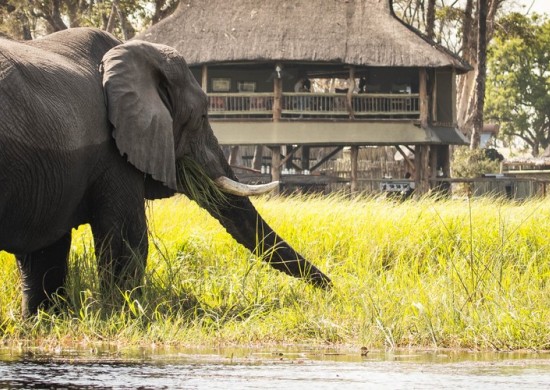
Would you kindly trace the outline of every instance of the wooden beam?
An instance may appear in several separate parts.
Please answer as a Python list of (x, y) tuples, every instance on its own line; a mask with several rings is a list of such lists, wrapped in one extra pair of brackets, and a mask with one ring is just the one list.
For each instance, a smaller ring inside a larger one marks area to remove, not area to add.
[(252, 161), (252, 167), (255, 169), (260, 170), (263, 162), (263, 145), (256, 145), (254, 149), (254, 155)]
[[(269, 148), (272, 150), (272, 165), (271, 170), (272, 180), (275, 181), (280, 181), (281, 177), (281, 154), (281, 150), (280, 146), (276, 145), (278, 146), (273, 146)], [(278, 195), (279, 191), (277, 188), (274, 192)]]
[[(282, 63), (276, 63), (275, 72), (275, 76), (273, 80), (274, 90), (274, 98), (272, 112), (273, 122), (280, 122), (282, 111), (282, 80), (281, 75), (282, 67)], [(271, 175), (273, 181), (280, 181), (281, 179), (282, 166), (281, 161), (281, 145), (271, 146), (270, 148), (272, 152), (272, 160)], [(274, 190), (275, 195), (280, 193), (280, 189), (278, 188)]]
[(309, 146), (304, 146), (302, 147), (302, 151), (301, 166), (302, 170), (309, 170), (310, 148)]
[(438, 146), (433, 145), (435, 146), (430, 147), (429, 150), (429, 168), (431, 168), (428, 173), (428, 176), (432, 179), (436, 177), (437, 173), (437, 171), (440, 167), (438, 164), (438, 156), (439, 150)]
[(429, 116), (428, 91), (427, 84), (428, 80), (426, 68), (419, 68), (419, 95), (420, 123), (422, 128), (427, 128), (428, 124)]
[(456, 72), (453, 68), (452, 75), (452, 94), (451, 92), (452, 99), (451, 106), (452, 110), (452, 114), (453, 124), (457, 123), (457, 100), (456, 102), (457, 94), (456, 76)]
[(312, 172), (314, 171), (327, 161), (344, 148), (342, 147), (344, 146), (338, 146), (331, 152), (323, 158), (309, 170)]
[(431, 74), (433, 78), (432, 79), (431, 85), (429, 87), (431, 88), (430, 107), (431, 114), (430, 115), (432, 122), (437, 122), (438, 120), (437, 108), (438, 96), (437, 92), (438, 88), (438, 73), (432, 70)]
[(414, 148), (408, 145), (405, 145), (405, 148), (411, 152), (413, 155), (415, 152)]
[[(397, 150), (401, 155), (404, 159), (404, 160), (411, 170), (411, 172), (410, 172), (413, 177), (415, 177), (415, 167), (413, 163), (409, 158), (407, 155), (399, 145), (395, 145), (395, 146)], [(410, 147), (407, 146), (408, 149), (411, 150)]]
[(350, 160), (351, 164), (350, 171), (350, 189), (351, 195), (355, 195), (358, 190), (358, 156), (359, 146), (353, 144), (350, 149)]
[(415, 150), (415, 196), (419, 197), (429, 192), (429, 182), (430, 176), (429, 167), (430, 145), (416, 145)]
[(349, 78), (347, 96), (347, 107), (349, 115), (349, 118), (353, 120), (355, 117), (355, 115), (353, 107), (353, 94), (355, 87), (355, 69), (352, 65), (349, 69)]
[(273, 113), (273, 121), (277, 122), (281, 119), (282, 107), (282, 78), (279, 77), (279, 75), (282, 70), (282, 63), (277, 63), (276, 65), (274, 81), (274, 90)]
[(303, 146), (301, 145), (299, 145), (299, 146), (295, 148), (291, 148), (291, 150), (287, 152), (287, 154), (280, 163), (280, 167), (284, 166), (284, 165), (294, 154), (296, 152)]
[(208, 86), (208, 69), (207, 65), (203, 65), (202, 67), (201, 78), (202, 76), (201, 86), (204, 92), (207, 92)]

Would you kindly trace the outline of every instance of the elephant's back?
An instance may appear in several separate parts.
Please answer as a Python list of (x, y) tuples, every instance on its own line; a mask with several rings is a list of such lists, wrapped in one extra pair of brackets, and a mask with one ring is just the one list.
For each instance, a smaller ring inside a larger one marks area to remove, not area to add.
[(84, 29), (77, 32), (76, 42), (62, 42), (71, 32), (55, 34), (48, 38), (27, 44), (0, 40), (0, 151), (0, 249), (22, 252), (22, 248), (31, 249), (46, 244), (79, 223), (77, 210), (81, 209), (87, 186), (94, 177), (90, 173), (98, 164), (108, 145), (112, 143), (111, 129), (107, 116), (101, 80), (98, 67), (104, 52), (118, 42), (108, 36), (89, 29)]
[(0, 70), (0, 105), (4, 108), (0, 114), (0, 145), (7, 138), (14, 139), (21, 143), (30, 142), (29, 148), (37, 147), (36, 139), (41, 146), (55, 149), (72, 150), (103, 142), (110, 137), (99, 66), (104, 53), (119, 42), (95, 29), (73, 29), (66, 32), (53, 34), (46, 38), (28, 43), (0, 42)]
[(94, 28), (88, 28), (84, 27), (64, 30), (51, 34), (41, 39), (30, 41), (26, 44), (31, 47), (55, 54), (68, 59), (72, 63), (78, 64), (82, 67), (95, 74), (104, 55), (108, 51), (122, 42), (107, 32)]

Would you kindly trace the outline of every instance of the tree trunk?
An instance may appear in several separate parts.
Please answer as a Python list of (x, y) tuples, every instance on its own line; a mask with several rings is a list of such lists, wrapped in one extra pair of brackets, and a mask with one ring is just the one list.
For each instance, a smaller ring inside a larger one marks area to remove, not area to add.
[(476, 80), (475, 108), (473, 118), (473, 127), (471, 136), (470, 147), (472, 149), (478, 148), (480, 143), (480, 137), (483, 126), (483, 116), (486, 74), (487, 35), (487, 15), (488, 11), (487, 4), (487, 0), (478, 0), (478, 27), (477, 50), (477, 61), (478, 65), (477, 69)]
[(113, 33), (114, 29), (116, 25), (116, 7), (113, 5), (111, 8), (111, 12), (108, 19), (105, 27), (105, 31), (110, 32), (108, 33)]
[(436, 39), (435, 38), (435, 1), (437, 0), (428, 0), (428, 3), (426, 15), (426, 29), (427, 37), (432, 40)]
[[(476, 88), (477, 84), (476, 80), (479, 73), (478, 66), (478, 52), (477, 48), (478, 40), (478, 26), (475, 22), (476, 17), (479, 18), (479, 7), (477, 8), (474, 16), (474, 0), (467, 0), (464, 14), (463, 27), (462, 58), (472, 65), (473, 71), (469, 72), (458, 77), (457, 88), (457, 120), (459, 129), (465, 134), (471, 137), (473, 132), (474, 115), (476, 111), (477, 98)], [(492, 36), (495, 17), (505, 0), (483, 0), (482, 3), (486, 10), (485, 15), (485, 43), (490, 42)], [(481, 70), (485, 74), (486, 70)]]
[(457, 88), (457, 120), (459, 128), (464, 134), (471, 135), (471, 113), (473, 110), (473, 100), (475, 84), (475, 72), (477, 65), (475, 54), (475, 42), (474, 38), (476, 34), (473, 13), (473, 0), (467, 0), (464, 12), (464, 16), (462, 24), (463, 26), (462, 49), (461, 47), (462, 58), (471, 64), (474, 70), (458, 77)]

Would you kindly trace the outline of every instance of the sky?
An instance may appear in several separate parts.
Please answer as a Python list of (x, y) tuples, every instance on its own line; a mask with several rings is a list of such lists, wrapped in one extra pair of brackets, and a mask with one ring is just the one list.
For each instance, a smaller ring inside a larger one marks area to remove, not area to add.
[(549, 17), (550, 15), (550, 0), (517, 0), (517, 3), (526, 7), (525, 10), (527, 10), (527, 8), (533, 4), (531, 8), (531, 12), (544, 13), (546, 13)]

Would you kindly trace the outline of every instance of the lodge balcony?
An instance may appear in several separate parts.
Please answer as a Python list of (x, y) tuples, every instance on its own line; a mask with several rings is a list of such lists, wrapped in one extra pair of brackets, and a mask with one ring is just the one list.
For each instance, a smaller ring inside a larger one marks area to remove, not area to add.
[[(283, 92), (281, 98), (280, 120), (343, 120), (348, 121), (352, 119), (358, 120), (365, 119), (401, 119), (418, 120), (420, 116), (419, 94), (354, 94), (350, 97), (344, 93), (293, 93)], [(273, 119), (274, 113), (275, 93), (244, 93), (209, 93), (209, 115), (212, 120), (235, 119)]]
[(278, 100), (275, 93), (221, 93), (209, 92), (209, 116), (214, 132), (222, 145), (245, 145), (250, 144), (277, 145), (292, 144), (315, 145), (378, 145), (450, 144), (463, 142), (456, 130), (452, 122), (432, 122), (425, 128), (420, 126), (422, 111), (420, 93), (369, 93), (349, 95), (345, 93), (298, 93), (282, 92)]

